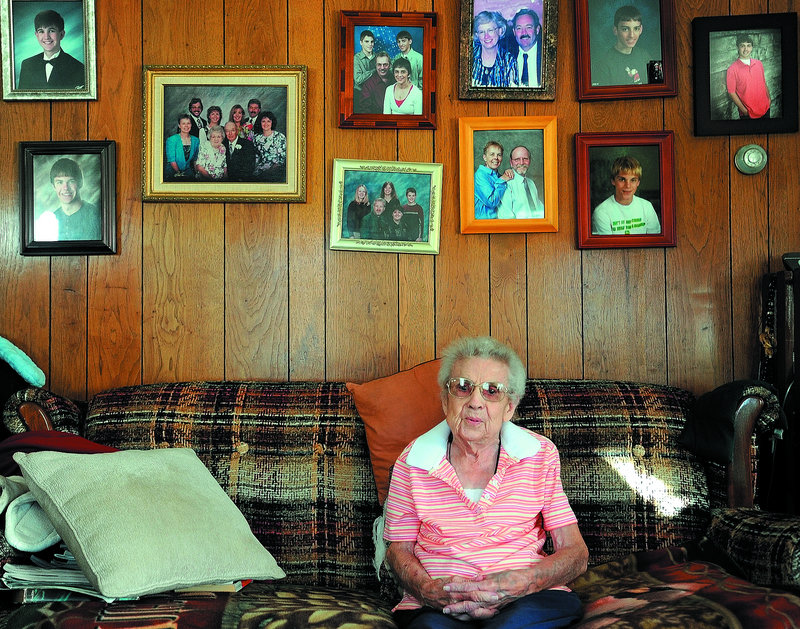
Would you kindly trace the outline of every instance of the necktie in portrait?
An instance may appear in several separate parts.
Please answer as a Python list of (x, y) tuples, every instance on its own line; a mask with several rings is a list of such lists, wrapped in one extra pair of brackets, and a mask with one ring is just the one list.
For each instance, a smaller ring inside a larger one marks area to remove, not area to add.
[(530, 189), (530, 186), (527, 177), (524, 181), (524, 186), (528, 203), (531, 211), (532, 211), (536, 208), (536, 204)]
[(529, 81), (528, 58), (528, 54), (523, 52), (523, 68), (522, 72), (521, 81), (522, 85), (529, 85)]

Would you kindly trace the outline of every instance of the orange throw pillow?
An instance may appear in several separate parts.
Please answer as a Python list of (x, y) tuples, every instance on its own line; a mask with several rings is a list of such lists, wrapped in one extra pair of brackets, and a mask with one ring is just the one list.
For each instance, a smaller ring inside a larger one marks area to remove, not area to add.
[(384, 503), (389, 487), (389, 470), (407, 444), (443, 420), (444, 416), (437, 379), (440, 363), (438, 358), (399, 373), (362, 384), (346, 383), (348, 390), (352, 393), (357, 410), (365, 425), (367, 441), (380, 504)]

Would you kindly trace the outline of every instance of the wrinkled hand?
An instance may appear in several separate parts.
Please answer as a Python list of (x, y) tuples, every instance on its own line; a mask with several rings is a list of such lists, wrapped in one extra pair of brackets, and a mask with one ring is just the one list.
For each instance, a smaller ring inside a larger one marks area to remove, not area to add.
[(461, 579), (454, 579), (442, 586), (456, 602), (447, 605), (443, 610), (445, 614), (450, 615), (461, 620), (489, 618), (497, 614), (500, 608), (527, 594), (527, 590), (530, 583), (520, 570), (509, 570), (479, 577), (471, 580)]

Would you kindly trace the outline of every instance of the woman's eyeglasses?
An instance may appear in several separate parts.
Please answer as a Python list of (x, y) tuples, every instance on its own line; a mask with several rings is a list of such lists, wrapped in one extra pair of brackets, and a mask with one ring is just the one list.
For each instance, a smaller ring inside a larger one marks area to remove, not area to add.
[(479, 388), (480, 393), (484, 400), (492, 402), (500, 401), (504, 399), (508, 392), (508, 388), (505, 384), (496, 382), (485, 382), (477, 384), (466, 378), (451, 378), (445, 383), (449, 394), (457, 398), (467, 398), (471, 396), (476, 386)]

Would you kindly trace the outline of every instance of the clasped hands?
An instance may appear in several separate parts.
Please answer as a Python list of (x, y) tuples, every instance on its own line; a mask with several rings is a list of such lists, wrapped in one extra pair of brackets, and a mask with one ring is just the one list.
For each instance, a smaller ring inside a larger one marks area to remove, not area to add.
[(526, 584), (521, 583), (512, 570), (486, 575), (479, 575), (473, 578), (455, 577), (435, 579), (434, 583), (440, 588), (440, 595), (436, 597), (443, 613), (459, 620), (485, 619), (494, 616), (504, 606), (526, 594)]

